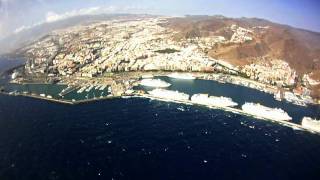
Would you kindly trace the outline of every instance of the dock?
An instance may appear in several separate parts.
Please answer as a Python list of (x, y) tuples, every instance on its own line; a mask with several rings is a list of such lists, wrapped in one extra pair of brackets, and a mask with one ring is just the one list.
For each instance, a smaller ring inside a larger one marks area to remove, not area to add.
[(59, 94), (60, 97), (61, 95), (61, 97), (66, 95), (72, 92), (77, 89), (78, 89), (78, 86), (72, 86), (68, 87), (62, 90)]

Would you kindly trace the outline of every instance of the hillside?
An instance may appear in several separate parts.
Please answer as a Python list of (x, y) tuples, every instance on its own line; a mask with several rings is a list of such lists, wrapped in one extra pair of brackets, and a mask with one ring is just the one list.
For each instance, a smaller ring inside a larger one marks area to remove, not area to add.
[[(168, 71), (221, 72), (239, 75), (279, 88), (283, 88), (302, 96), (312, 95), (315, 99), (320, 99), (319, 91), (320, 77), (320, 33), (313, 32), (271, 22), (266, 20), (254, 18), (228, 18), (221, 16), (189, 16), (176, 18), (168, 17), (141, 15), (125, 15), (121, 16), (97, 16), (80, 17), (44, 25), (15, 36), (22, 45), (15, 52), (28, 58), (27, 68), (31, 72), (49, 72), (50, 76), (62, 77), (72, 75), (78, 77), (86, 76), (93, 77), (105, 72), (163, 70)], [(37, 32), (38, 37), (26, 36), (29, 32)]]
[(320, 33), (299, 29), (284, 25), (273, 23), (266, 20), (254, 18), (240, 18), (238, 19), (228, 18), (221, 16), (188, 16), (184, 18), (171, 18), (164, 26), (168, 27), (178, 32), (173, 39), (178, 40), (191, 38), (215, 36), (224, 36), (227, 40), (231, 38), (234, 32), (230, 28), (233, 24), (243, 28), (252, 30), (252, 34), (253, 40), (251, 41), (240, 43), (231, 43), (219, 44), (211, 48), (208, 53), (212, 58), (223, 59), (235, 65), (244, 65), (254, 61), (257, 57), (266, 56), (271, 58), (282, 59), (290, 64), (290, 66), (296, 70), (298, 74), (303, 74), (312, 72), (316, 72), (320, 70)]

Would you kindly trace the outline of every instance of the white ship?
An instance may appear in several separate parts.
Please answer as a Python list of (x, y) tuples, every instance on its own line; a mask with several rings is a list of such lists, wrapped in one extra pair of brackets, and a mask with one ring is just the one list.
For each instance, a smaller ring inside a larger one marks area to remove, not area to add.
[(311, 117), (305, 117), (302, 119), (302, 123), (301, 124), (303, 127), (311, 130), (320, 132), (320, 120), (309, 118)]
[(196, 79), (192, 74), (186, 73), (172, 73), (166, 76), (169, 76), (167, 77), (178, 79), (192, 80)]
[(221, 96), (221, 97), (214, 96), (210, 96), (210, 98), (208, 94), (194, 94), (191, 98), (191, 100), (193, 103), (205, 105), (221, 107), (231, 107), (239, 105), (230, 98)]
[(251, 103), (244, 103), (246, 104), (242, 105), (242, 110), (246, 113), (259, 117), (273, 120), (282, 121), (288, 121), (293, 119), (283, 110), (279, 108), (270, 108), (259, 104)]
[(142, 81), (141, 79), (140, 85), (152, 87), (156, 87), (163, 88), (171, 86), (171, 84), (166, 82), (159, 79), (143, 79)]
[(159, 98), (167, 100), (180, 101), (188, 101), (189, 99), (189, 95), (178, 91), (167, 90), (163, 89), (155, 89), (151, 91), (148, 91), (149, 94), (156, 98)]

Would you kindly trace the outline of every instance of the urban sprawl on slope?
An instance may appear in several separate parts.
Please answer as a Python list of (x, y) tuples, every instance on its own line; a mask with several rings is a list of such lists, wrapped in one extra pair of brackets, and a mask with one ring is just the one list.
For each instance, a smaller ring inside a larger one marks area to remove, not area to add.
[[(28, 60), (23, 71), (16, 71), (13, 76), (14, 82), (58, 82), (70, 85), (99, 84), (110, 84), (113, 88), (113, 94), (120, 95), (132, 87), (132, 79), (144, 72), (155, 72), (177, 71), (192, 72), (198, 78), (215, 80), (248, 86), (275, 94), (276, 99), (286, 99), (300, 105), (304, 105), (308, 103), (319, 103), (320, 101), (311, 98), (310, 86), (320, 83), (312, 79), (306, 73), (302, 79), (302, 85), (292, 89), (297, 82), (297, 76), (295, 70), (291, 68), (288, 63), (280, 59), (273, 59), (269, 61), (264, 61), (267, 57), (261, 57), (253, 63), (245, 66), (235, 66), (220, 59), (215, 59), (208, 56), (206, 50), (212, 48), (216, 45), (228, 43), (242, 43), (254, 40), (254, 29), (266, 29), (270, 27), (256, 27), (248, 29), (234, 25), (229, 27), (234, 33), (230, 39), (220, 36), (201, 37), (176, 41), (172, 38), (177, 32), (162, 25), (168, 19), (164, 17), (143, 17), (139, 19), (105, 21), (88, 25), (82, 25), (55, 31), (36, 42), (24, 48)], [(116, 76), (112, 73), (120, 73)], [(128, 72), (123, 74), (118, 72)]]

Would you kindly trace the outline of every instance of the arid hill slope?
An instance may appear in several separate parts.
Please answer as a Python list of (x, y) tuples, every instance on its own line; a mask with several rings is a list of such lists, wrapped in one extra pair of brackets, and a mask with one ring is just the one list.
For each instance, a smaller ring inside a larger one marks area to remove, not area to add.
[(257, 57), (266, 56), (273, 58), (282, 59), (288, 62), (299, 74), (303, 74), (313, 72), (315, 73), (320, 71), (320, 33), (299, 29), (284, 25), (273, 23), (269, 21), (255, 18), (240, 18), (236, 19), (232, 18), (228, 18), (221, 16), (189, 16), (182, 18), (175, 18), (169, 19), (169, 22), (163, 25), (178, 32), (174, 37), (175, 40), (201, 37), (218, 36), (222, 36), (229, 40), (232, 36), (233, 32), (230, 27), (234, 25), (252, 30), (253, 41), (241, 43), (229, 43), (217, 45), (208, 51), (208, 54), (212, 57), (226, 60), (235, 65), (244, 65), (254, 61)]

